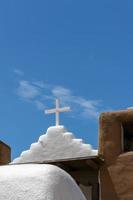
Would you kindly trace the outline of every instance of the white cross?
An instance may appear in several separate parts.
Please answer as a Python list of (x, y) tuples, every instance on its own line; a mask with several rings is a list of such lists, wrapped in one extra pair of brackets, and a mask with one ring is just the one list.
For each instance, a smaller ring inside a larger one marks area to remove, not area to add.
[(71, 107), (66, 107), (60, 108), (60, 103), (59, 99), (56, 99), (56, 108), (47, 110), (45, 110), (45, 114), (54, 114), (55, 112), (56, 116), (56, 126), (59, 126), (60, 122), (60, 116), (59, 116), (61, 112), (66, 112), (71, 111), (70, 108)]

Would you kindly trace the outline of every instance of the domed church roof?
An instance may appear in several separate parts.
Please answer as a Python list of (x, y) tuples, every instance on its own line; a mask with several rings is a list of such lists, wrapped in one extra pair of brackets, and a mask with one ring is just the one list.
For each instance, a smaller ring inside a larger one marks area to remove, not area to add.
[(0, 166), (0, 199), (3, 200), (37, 200), (85, 200), (85, 198), (80, 189), (75, 182), (72, 177), (63, 170), (57, 167), (57, 166), (46, 164), (20, 164), (18, 165), (14, 165)]

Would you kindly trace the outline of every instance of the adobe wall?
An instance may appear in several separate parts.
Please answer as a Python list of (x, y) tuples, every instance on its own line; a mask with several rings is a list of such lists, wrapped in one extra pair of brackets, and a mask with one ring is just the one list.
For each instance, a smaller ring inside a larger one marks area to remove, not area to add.
[(8, 164), (11, 160), (11, 151), (10, 147), (1, 141), (0, 142), (0, 165)]
[(103, 200), (132, 200), (133, 198), (133, 151), (127, 152), (123, 152), (123, 143), (122, 145), (123, 139), (123, 134), (122, 136), (123, 130), (123, 123), (125, 123), (129, 122), (133, 123), (133, 110), (127, 110), (123, 111), (111, 112), (106, 113), (102, 113), (100, 117), (99, 138), (99, 155), (103, 156), (105, 160), (104, 164), (101, 166), (100, 171), (100, 199)]

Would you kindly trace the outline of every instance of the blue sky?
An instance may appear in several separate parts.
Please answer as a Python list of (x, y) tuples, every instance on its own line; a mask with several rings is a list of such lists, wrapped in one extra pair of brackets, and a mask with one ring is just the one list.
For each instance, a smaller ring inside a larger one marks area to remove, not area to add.
[(95, 149), (98, 144), (98, 116), (100, 112), (121, 109), (125, 109), (133, 104), (132, 86), (133, 82), (133, 14), (132, 10), (133, 4), (131, 0), (126, 1), (122, 0), (115, 1), (111, 0), (107, 1), (103, 0), (88, 1), (70, 0), (45, 1), (25, 0), (21, 1), (13, 0), (11, 1), (8, 0), (0, 2), (0, 114), (0, 139), (9, 144), (12, 148), (12, 158), (16, 157), (24, 150), (28, 149), (31, 143), (37, 141), (39, 136), (46, 131), (50, 125), (54, 125), (54, 116), (45, 116), (43, 110), (54, 106), (54, 99), (59, 96), (62, 101), (62, 105), (70, 105), (73, 112), (62, 114), (61, 119), (62, 123), (79, 138), (83, 138), (86, 143), (91, 143)]

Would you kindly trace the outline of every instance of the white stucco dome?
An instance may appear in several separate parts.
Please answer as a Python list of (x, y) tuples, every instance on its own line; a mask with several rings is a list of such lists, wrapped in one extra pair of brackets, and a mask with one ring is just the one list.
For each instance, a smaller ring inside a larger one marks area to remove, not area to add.
[(80, 189), (75, 182), (72, 177), (63, 170), (55, 166), (47, 164), (22, 164), (18, 165), (14, 165), (0, 166), (0, 200), (85, 200), (85, 198)]

